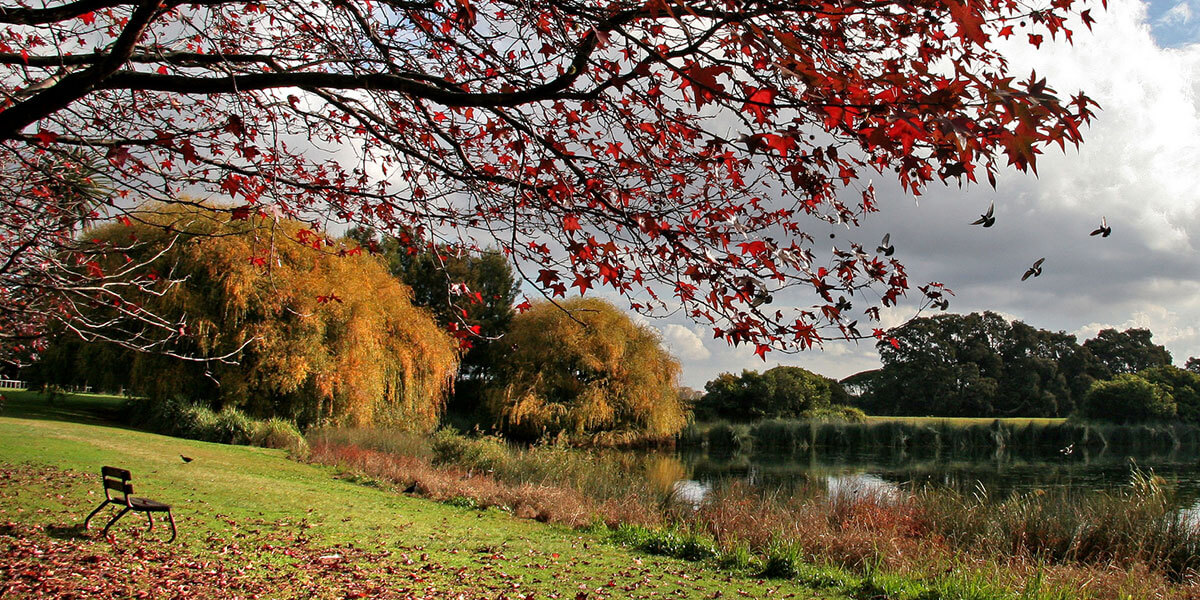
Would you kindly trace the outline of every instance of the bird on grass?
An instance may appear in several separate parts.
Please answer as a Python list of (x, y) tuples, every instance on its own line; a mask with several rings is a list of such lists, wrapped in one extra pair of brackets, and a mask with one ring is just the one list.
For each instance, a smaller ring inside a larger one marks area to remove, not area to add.
[(895, 250), (894, 246), (890, 244), (890, 232), (881, 239), (881, 245), (877, 247), (876, 251), (883, 254), (885, 256), (892, 256)]
[(180, 457), (184, 463), (189, 463), (195, 460), (191, 457), (184, 455), (181, 454)]
[(1025, 281), (1030, 277), (1037, 277), (1042, 274), (1042, 270), (1041, 266), (1045, 259), (1044, 257), (1037, 260), (1024, 274), (1021, 278), (1021, 281)]
[(1105, 217), (1102, 217), (1102, 221), (1100, 227), (1091, 232), (1089, 235), (1092, 236), (1100, 235), (1102, 237), (1108, 237), (1111, 233), (1111, 227), (1107, 226), (1106, 219)]
[(994, 202), (992, 202), (987, 212), (981, 215), (979, 219), (971, 223), (973, 225), (981, 225), (986, 228), (992, 227), (995, 223), (995, 217), (993, 216), (994, 210)]

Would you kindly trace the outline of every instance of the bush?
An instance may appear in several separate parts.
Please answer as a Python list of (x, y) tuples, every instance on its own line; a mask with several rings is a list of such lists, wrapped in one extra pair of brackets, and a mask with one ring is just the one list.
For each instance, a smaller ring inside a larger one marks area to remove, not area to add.
[(435, 464), (445, 464), (458, 466), (463, 468), (489, 471), (504, 467), (509, 458), (508, 447), (501, 439), (489, 437), (477, 438), (469, 438), (449, 429), (441, 429), (433, 435), (431, 443)]
[(286, 450), (292, 457), (307, 457), (309, 447), (305, 438), (299, 431), (295, 424), (289, 421), (276, 417), (268, 420), (259, 422), (250, 444), (261, 447)]
[(238, 409), (226, 406), (217, 416), (216, 432), (217, 442), (224, 443), (245, 445), (251, 442), (255, 435), (257, 424), (254, 420)]
[(125, 419), (130, 425), (165, 435), (218, 443), (250, 445), (287, 450), (292, 456), (305, 456), (308, 450), (307, 442), (292, 422), (283, 419), (257, 420), (234, 408), (228, 407), (217, 414), (204, 404), (195, 403), (179, 397), (173, 397), (167, 400), (156, 402), (142, 398), (130, 399), (125, 406)]
[(1119, 375), (1108, 381), (1098, 381), (1091, 386), (1084, 398), (1082, 409), (1083, 415), (1090, 418), (1109, 421), (1126, 422), (1164, 419), (1175, 416), (1177, 409), (1175, 401), (1164, 388), (1137, 375), (1127, 373)]

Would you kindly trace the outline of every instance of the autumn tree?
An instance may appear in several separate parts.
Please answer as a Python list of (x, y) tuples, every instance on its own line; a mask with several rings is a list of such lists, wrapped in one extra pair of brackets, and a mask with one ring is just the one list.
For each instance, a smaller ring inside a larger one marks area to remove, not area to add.
[(431, 309), (439, 324), (457, 338), (463, 350), (456, 389), (474, 395), (478, 393), (478, 385), (490, 375), (491, 367), (490, 345), (506, 332), (515, 312), (514, 304), (519, 292), (512, 267), (502, 253), (496, 250), (468, 251), (444, 245), (422, 244), (411, 239), (408, 232), (379, 237), (371, 230), (353, 229), (348, 233), (348, 237), (378, 254), (391, 272), (412, 290), (414, 304)]
[(571, 298), (557, 306), (549, 302), (536, 302), (529, 311), (517, 316), (503, 342), (492, 347), (505, 358), (496, 362), (496, 375), (484, 394), (500, 429), (514, 435), (529, 438), (559, 435), (580, 436), (606, 432), (616, 432), (661, 439), (674, 434), (686, 425), (689, 411), (678, 392), (679, 363), (665, 351), (656, 332), (635, 322), (615, 305), (600, 299)]
[[(100, 250), (95, 253), (105, 269), (124, 262), (145, 263), (148, 272), (131, 275), (163, 282), (135, 301), (156, 313), (185, 324), (188, 333), (156, 352), (138, 352), (123, 346), (90, 344), (69, 337), (49, 348), (42, 366), (43, 380), (75, 382), (109, 368), (101, 385), (121, 384), (134, 394), (160, 400), (179, 398), (218, 407), (234, 406), (256, 415), (289, 417), (305, 424), (324, 422), (426, 429), (436, 424), (458, 363), (452, 338), (435, 325), (428, 311), (412, 306), (409, 290), (393, 278), (376, 258), (360, 252), (357, 247), (319, 236), (307, 237), (308, 245), (286, 242), (305, 231), (298, 223), (260, 219), (230, 220), (227, 212), (211, 207), (155, 206), (141, 213), (146, 222), (132, 225), (110, 224), (88, 232), (87, 239)], [(130, 247), (128, 237), (135, 236), (139, 243)]]
[[(518, 274), (551, 298), (608, 286), (645, 314), (675, 309), (712, 326), (715, 336), (766, 351), (807, 349), (829, 336), (883, 335), (865, 324), (908, 292), (910, 283), (899, 259), (874, 252), (875, 243), (839, 238), (831, 254), (812, 238), (827, 223), (855, 225), (879, 207), (871, 177), (891, 177), (910, 195), (932, 184), (991, 182), (1004, 166), (1030, 171), (1045, 147), (1078, 143), (1094, 104), (1082, 93), (1064, 97), (1038, 75), (1012, 72), (996, 44), (1010, 38), (1039, 47), (1093, 21), (1085, 0), (1029, 4), (995, 0), (851, 0), (835, 3), (634, 0), (527, 3), (504, 0), (312, 0), (82, 0), (4, 4), (0, 15), (0, 166), (15, 174), (82, 150), (102, 158), (112, 185), (95, 217), (130, 214), (133, 201), (173, 202), (187, 192), (228, 202), (231, 216), (299, 219), (314, 227), (349, 222), (391, 233), (407, 228), (441, 244), (499, 248), (519, 267)], [(55, 264), (24, 260), (0, 296), (4, 311), (22, 310), (23, 301), (70, 321), (79, 312), (68, 291), (110, 274), (81, 268), (65, 282), (52, 273), (79, 262), (67, 234), (2, 240), (7, 256), (35, 253), (67, 257)], [(17, 223), (21, 214), (60, 208), (46, 183), (0, 188), (0, 223)], [(811, 291), (796, 307), (771, 302), (786, 287)], [(940, 285), (921, 286), (926, 303), (943, 297)], [(169, 338), (176, 329), (164, 322), (156, 333)]]

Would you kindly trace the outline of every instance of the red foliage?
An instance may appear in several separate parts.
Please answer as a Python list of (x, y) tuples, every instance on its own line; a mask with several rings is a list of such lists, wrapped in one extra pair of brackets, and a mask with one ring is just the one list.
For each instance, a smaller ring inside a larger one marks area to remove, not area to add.
[[(103, 158), (116, 195), (172, 201), (199, 190), (248, 207), (234, 210), (307, 219), (315, 224), (341, 220), (458, 243), (499, 245), (547, 296), (610, 286), (643, 312), (681, 309), (729, 341), (790, 350), (817, 344), (827, 335), (859, 337), (849, 310), (833, 310), (837, 296), (855, 296), (858, 313), (871, 319), (909, 289), (902, 265), (853, 243), (816, 257), (811, 232), (823, 223), (854, 224), (877, 206), (867, 175), (891, 174), (912, 195), (939, 181), (974, 182), (982, 172), (993, 185), (998, 168), (1036, 169), (1036, 157), (1046, 145), (1077, 144), (1094, 104), (1082, 93), (1066, 101), (1035, 75), (1010, 74), (993, 38), (1014, 36), (1040, 47), (1045, 37), (1071, 39), (1070, 23), (1092, 21), (1081, 0), (1058, 0), (1036, 10), (1008, 0), (851, 0), (835, 3), (634, 0), (527, 3), (487, 0), (381, 3), (357, 0), (157, 2), (112, 1), (5, 10), (0, 41), (0, 151), (9, 165), (82, 148)], [(813, 306), (774, 307), (768, 294), (737, 294), (747, 276), (776, 296), (783, 287), (811, 288)], [(0, 244), (8, 255), (24, 251), (10, 215), (28, 201), (5, 192)], [(19, 268), (3, 282), (6, 289), (21, 284)]]

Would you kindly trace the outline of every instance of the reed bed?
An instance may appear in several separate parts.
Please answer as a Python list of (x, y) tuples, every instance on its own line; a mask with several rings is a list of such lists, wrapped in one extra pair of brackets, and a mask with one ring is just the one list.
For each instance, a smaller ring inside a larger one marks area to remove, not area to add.
[[(779, 576), (826, 584), (853, 595), (872, 590), (895, 597), (950, 597), (1107, 598), (1140, 597), (1200, 598), (1200, 530), (1175, 512), (1170, 488), (1155, 475), (1134, 470), (1129, 487), (1117, 493), (1033, 492), (991, 499), (984, 489), (969, 495), (935, 487), (904, 492), (869, 488), (831, 492), (818, 480), (769, 491), (736, 482), (710, 489), (700, 503), (680, 496), (671, 484), (687, 475), (671, 456), (584, 452), (558, 446), (513, 447), (496, 438), (470, 438), (446, 432), (425, 439), (380, 432), (326, 431), (310, 436), (311, 459), (439, 500), (477, 508), (498, 507), (518, 516), (607, 532), (616, 541), (656, 553), (701, 560), (763, 576)], [(1024, 595), (973, 595), (972, 589), (1028, 590), (1036, 579), (1037, 591)], [(914, 581), (922, 582), (921, 592), (902, 592)]]
[(1160, 451), (1183, 447), (1200, 448), (1200, 425), (1185, 423), (1116, 424), (1046, 420), (972, 420), (968, 421), (900, 419), (894, 420), (873, 419), (863, 423), (799, 420), (769, 420), (752, 423), (713, 422), (702, 426), (692, 425), (679, 436), (677, 443), (680, 448), (705, 448), (711, 453), (753, 452), (793, 454), (815, 449), (826, 450), (876, 448), (939, 450), (969, 450), (983, 453), (1009, 449), (1049, 449), (1076, 448)]

